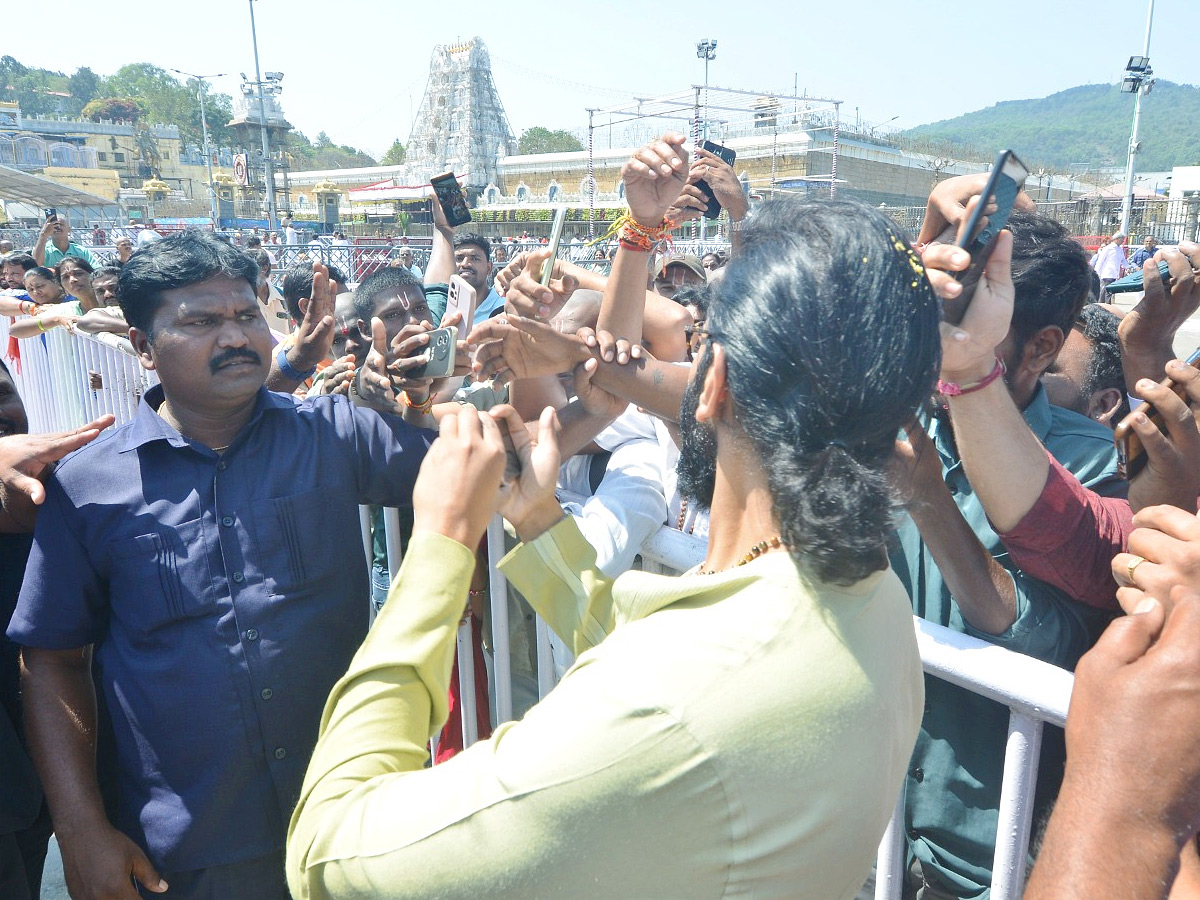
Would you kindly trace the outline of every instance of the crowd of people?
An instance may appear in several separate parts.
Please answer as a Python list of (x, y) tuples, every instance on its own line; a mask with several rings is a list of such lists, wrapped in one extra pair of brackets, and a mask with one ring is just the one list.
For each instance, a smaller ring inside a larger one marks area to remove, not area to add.
[[(7, 360), (52, 327), (121, 333), (158, 382), (125, 425), (104, 417), (66, 434), (31, 435), (8, 366), (0, 365), (0, 618), (7, 624), (0, 674), (0, 897), (37, 898), (50, 833), (55, 833), (73, 898), (707, 897), (873, 897), (876, 847), (902, 791), (906, 899), (987, 898), (1000, 813), (1008, 709), (922, 671), (911, 616), (1077, 672), (1066, 733), (1048, 727), (1040, 752), (1027, 899), (1200, 897), (1200, 524), (1200, 372), (1174, 359), (1174, 335), (1200, 305), (1200, 245), (1147, 247), (1145, 297), (1128, 314), (1101, 301), (1108, 266), (1021, 195), (960, 325), (940, 323), (941, 300), (958, 298), (970, 257), (954, 242), (987, 177), (947, 178), (934, 189), (919, 236), (855, 201), (776, 199), (752, 208), (730, 166), (670, 133), (638, 150), (622, 168), (628, 212), (614, 227), (607, 275), (545, 250), (497, 253), (493, 241), (447, 223), (435, 199), (432, 252), (422, 268), (408, 255), (352, 284), (339, 269), (302, 262), (273, 278), (271, 253), (192, 229), (129, 250), (116, 266), (99, 267), (61, 221), (49, 222), (34, 247), (4, 256), (0, 314), (12, 317)], [(487, 686), (498, 636), (488, 601), (493, 565), (507, 576), (514, 721), (500, 722)], [(731, 220), (732, 247), (698, 258), (669, 252), (671, 234), (715, 200)], [(664, 526), (702, 543), (703, 562), (677, 577), (638, 570), (639, 549)], [(534, 613), (550, 625), (557, 686), (539, 701)], [(1130, 478), (1119, 471), (1112, 430), (1124, 420), (1142, 442), (1148, 462)], [(455, 328), (451, 373), (426, 375), (442, 327)], [(454, 661), (464, 620), (478, 683), (460, 686)], [(398, 507), (403, 563), (392, 572), (383, 518)], [(507, 555), (490, 560), (484, 531), (498, 512), (507, 525)], [(479, 742), (465, 742), (458, 710), (466, 690), (475, 693)], [(372, 508), (373, 544), (363, 548), (359, 505)]]

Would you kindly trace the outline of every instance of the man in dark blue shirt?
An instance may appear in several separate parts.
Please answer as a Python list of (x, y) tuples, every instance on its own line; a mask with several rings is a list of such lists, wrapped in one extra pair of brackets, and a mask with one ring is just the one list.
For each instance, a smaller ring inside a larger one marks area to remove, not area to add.
[[(162, 382), (145, 395), (134, 420), (61, 463), (48, 483), (22, 592), (8, 635), (24, 647), (31, 741), (59, 833), (68, 885), (74, 895), (137, 897), (130, 874), (146, 889), (186, 898), (285, 898), (282, 846), (327, 695), (366, 633), (369, 590), (359, 526), (358, 504), (410, 505), (412, 483), (432, 435), (332, 395), (304, 402), (263, 389), (273, 346), (255, 294), (257, 272), (254, 262), (208, 234), (189, 232), (148, 245), (121, 270), (120, 295), (134, 348)], [(119, 799), (109, 821), (96, 790), (93, 682), (103, 698), (118, 771)], [(321, 326), (332, 335), (332, 294), (320, 278), (313, 291)]]

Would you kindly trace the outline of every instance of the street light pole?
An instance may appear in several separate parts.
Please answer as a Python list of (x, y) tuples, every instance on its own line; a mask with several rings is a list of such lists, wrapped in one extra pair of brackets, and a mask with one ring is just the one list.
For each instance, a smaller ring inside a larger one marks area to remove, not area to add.
[(1131, 211), (1136, 156), (1139, 151), (1138, 134), (1142, 97), (1149, 92), (1154, 83), (1153, 72), (1149, 63), (1149, 52), (1154, 6), (1154, 0), (1149, 0), (1146, 29), (1143, 53), (1141, 57), (1131, 57), (1126, 68), (1127, 74), (1122, 82), (1121, 91), (1135, 93), (1134, 113), (1128, 153), (1126, 175), (1121, 214), (1120, 227), (1121, 232), (1127, 235)]
[(717, 39), (703, 39), (697, 43), (697, 56), (705, 61), (705, 76), (704, 85), (705, 89), (704, 100), (704, 115), (702, 123), (702, 138), (707, 140), (707, 123), (708, 113), (707, 109), (709, 78), (709, 64), (715, 57), (717, 45)]
[(267, 231), (273, 231), (277, 219), (275, 197), (274, 175), (270, 152), (269, 135), (266, 117), (262, 78), (259, 61), (254, 12), (254, 0), (248, 0), (249, 4), (255, 65), (256, 84), (260, 117), (262, 149), (267, 203), (268, 221)]
[(202, 76), (176, 69), (170, 70), (195, 79), (198, 83), (198, 98), (200, 102), (204, 150), (208, 179), (208, 189), (210, 204), (210, 209), (214, 229), (219, 228), (219, 210), (213, 177), (212, 162), (212, 157), (206, 120), (206, 107), (205, 98), (207, 79), (225, 76), (226, 72)]

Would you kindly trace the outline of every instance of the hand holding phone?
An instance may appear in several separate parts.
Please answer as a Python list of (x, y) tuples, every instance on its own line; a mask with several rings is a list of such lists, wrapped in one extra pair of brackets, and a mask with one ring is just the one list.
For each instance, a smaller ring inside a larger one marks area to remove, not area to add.
[(477, 294), (474, 288), (459, 275), (453, 274), (450, 280), (447, 291), (447, 306), (441, 322), (445, 323), (454, 313), (460, 313), (462, 317), (459, 329), (462, 340), (466, 338), (472, 328), (477, 302)]
[[(719, 217), (722, 206), (710, 184), (704, 178), (696, 182), (697, 187), (703, 190), (710, 198), (704, 213), (705, 218), (714, 219)], [(733, 166), (736, 159), (735, 151), (711, 141), (705, 140), (701, 145), (702, 150), (716, 156), (729, 166)]]
[(438, 378), (448, 377), (454, 372), (458, 330), (453, 326), (447, 326), (429, 332), (429, 340), (424, 354), (427, 358), (423, 364), (403, 373), (406, 379)]
[(472, 217), (464, 194), (454, 173), (448, 172), (431, 179), (431, 185), (441, 206), (447, 222), (450, 227), (457, 227), (471, 221)]
[[(1143, 414), (1165, 435), (1169, 434), (1170, 427), (1160, 411), (1149, 402), (1145, 402), (1132, 411), (1114, 428), (1114, 438), (1116, 445), (1118, 460), (1118, 473), (1132, 481), (1145, 467), (1148, 461), (1145, 445), (1133, 425), (1135, 417)], [(1188, 400), (1184, 387), (1168, 377), (1159, 382), (1160, 386), (1169, 388), (1184, 401)], [(1200, 347), (1186, 359), (1185, 364), (1200, 370)], [(1188, 424), (1188, 428), (1195, 428), (1195, 424)]]
[[(1021, 190), (1029, 171), (1010, 149), (998, 154), (979, 201), (960, 230), (959, 247), (967, 251), (971, 258), (970, 266), (957, 278), (962, 285), (962, 292), (955, 298), (943, 298), (943, 319), (950, 324), (960, 324), (992, 252), (997, 238), (1009, 220), (1018, 194)], [(985, 216), (991, 201), (995, 202), (995, 210)]]
[(560, 205), (556, 209), (551, 231), (549, 246), (549, 256), (543, 264), (540, 279), (541, 287), (547, 287), (550, 283), (565, 224), (565, 219), (567, 210), (565, 205)]

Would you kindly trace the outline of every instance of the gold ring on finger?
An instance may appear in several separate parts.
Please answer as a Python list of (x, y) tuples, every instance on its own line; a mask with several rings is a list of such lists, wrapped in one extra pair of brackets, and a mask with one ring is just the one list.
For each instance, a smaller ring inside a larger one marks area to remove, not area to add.
[(1135, 571), (1137, 567), (1147, 560), (1141, 556), (1134, 556), (1127, 566), (1127, 573), (1128, 579), (1131, 584), (1135, 584)]

